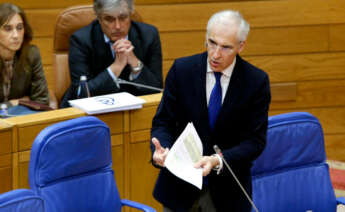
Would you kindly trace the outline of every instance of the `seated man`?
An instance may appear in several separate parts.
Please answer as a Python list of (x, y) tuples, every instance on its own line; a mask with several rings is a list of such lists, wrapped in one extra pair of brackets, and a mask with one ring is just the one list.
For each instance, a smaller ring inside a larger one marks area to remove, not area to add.
[(142, 95), (156, 92), (156, 91), (138, 87), (131, 85), (120, 85), (116, 82), (118, 78), (136, 83), (162, 88), (162, 59), (160, 39), (158, 31), (154, 26), (142, 23), (131, 21), (130, 17), (133, 12), (133, 0), (94, 0), (94, 9), (97, 19), (87, 26), (82, 28), (71, 35), (70, 39), (69, 60), (69, 65), (72, 83), (62, 99), (61, 107), (69, 107), (68, 100), (77, 98), (77, 88), (82, 75), (87, 76), (89, 89), (92, 96), (101, 95), (125, 91), (135, 95)]

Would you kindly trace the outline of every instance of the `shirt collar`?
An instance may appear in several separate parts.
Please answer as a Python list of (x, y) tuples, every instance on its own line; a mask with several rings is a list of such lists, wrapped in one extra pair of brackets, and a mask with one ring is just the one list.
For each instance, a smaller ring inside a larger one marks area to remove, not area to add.
[[(227, 67), (227, 68), (222, 71), (222, 74), (228, 77), (231, 77), (232, 72), (236, 63), (236, 57), (235, 57), (232, 64)], [(208, 61), (209, 61), (207, 57), (207, 73), (212, 72), (214, 71), (212, 70)]]

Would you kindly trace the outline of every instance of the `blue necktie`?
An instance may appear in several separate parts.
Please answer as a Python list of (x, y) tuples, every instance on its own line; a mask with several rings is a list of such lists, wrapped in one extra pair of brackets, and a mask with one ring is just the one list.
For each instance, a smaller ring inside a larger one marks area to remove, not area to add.
[(220, 80), (222, 73), (220, 72), (214, 72), (214, 73), (216, 80), (215, 86), (213, 88), (210, 96), (209, 103), (208, 111), (209, 117), (209, 122), (211, 130), (213, 130), (216, 120), (221, 108), (222, 104), (222, 92)]

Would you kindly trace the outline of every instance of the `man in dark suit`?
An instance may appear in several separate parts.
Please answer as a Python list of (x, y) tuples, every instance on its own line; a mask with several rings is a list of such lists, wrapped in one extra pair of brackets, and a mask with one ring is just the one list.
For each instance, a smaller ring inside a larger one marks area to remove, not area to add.
[[(268, 74), (245, 61), (238, 55), (244, 48), (249, 26), (239, 12), (228, 10), (214, 14), (208, 22), (206, 38), (207, 52), (188, 57), (177, 59), (172, 66), (166, 78), (163, 96), (152, 123), (152, 141), (151, 145), (153, 165), (161, 169), (153, 194), (156, 199), (162, 203), (166, 212), (175, 211), (233, 211), (243, 212), (251, 210), (251, 205), (227, 169), (223, 168), (222, 159), (212, 150), (215, 143), (221, 149), (224, 157), (250, 196), (251, 196), (251, 181), (250, 168), (252, 163), (261, 153), (265, 147), (269, 105), (271, 97)], [(164, 166), (164, 162), (169, 150), (186, 126), (188, 122), (192, 122), (202, 142), (204, 156), (194, 166), (203, 170), (204, 181), (202, 190), (178, 178), (167, 170)]]
[(97, 19), (87, 26), (82, 28), (74, 33), (70, 38), (69, 61), (69, 65), (72, 83), (70, 87), (66, 92), (63, 98), (61, 106), (65, 107), (69, 106), (68, 100), (77, 98), (77, 88), (82, 75), (87, 76), (89, 89), (92, 97), (93, 96), (126, 91), (135, 95), (143, 95), (153, 93), (156, 91), (138, 87), (131, 85), (120, 85), (116, 82), (118, 78), (136, 83), (162, 88), (162, 59), (160, 39), (158, 31), (154, 26), (142, 23), (131, 21), (130, 17), (133, 12), (133, 0), (94, 0), (94, 8)]

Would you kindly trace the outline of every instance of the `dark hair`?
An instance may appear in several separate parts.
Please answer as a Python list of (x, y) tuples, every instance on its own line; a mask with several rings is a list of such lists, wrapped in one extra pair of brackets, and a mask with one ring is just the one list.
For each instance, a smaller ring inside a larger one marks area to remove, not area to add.
[(13, 4), (9, 3), (1, 3), (0, 6), (0, 27), (1, 27), (5, 24), (16, 14), (17, 14), (22, 18), (24, 27), (24, 35), (23, 42), (21, 47), (16, 53), (19, 57), (19, 59), (22, 63), (25, 60), (29, 45), (33, 37), (33, 34), (32, 29), (28, 22), (25, 14), (23, 10), (19, 7)]

